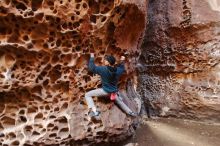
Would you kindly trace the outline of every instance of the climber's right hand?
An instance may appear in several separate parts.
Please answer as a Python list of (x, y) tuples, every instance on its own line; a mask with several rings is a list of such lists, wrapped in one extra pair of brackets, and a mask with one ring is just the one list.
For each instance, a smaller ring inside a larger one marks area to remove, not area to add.
[(94, 58), (94, 53), (90, 53), (90, 57), (93, 58)]

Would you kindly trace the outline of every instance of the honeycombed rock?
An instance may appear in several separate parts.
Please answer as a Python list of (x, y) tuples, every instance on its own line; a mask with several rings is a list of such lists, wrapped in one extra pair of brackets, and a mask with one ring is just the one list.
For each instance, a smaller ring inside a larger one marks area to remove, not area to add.
[(133, 131), (132, 126), (135, 120), (130, 117), (125, 115), (119, 108), (110, 102), (104, 102), (97, 99), (97, 104), (102, 113), (101, 116), (102, 122), (94, 124), (88, 121), (87, 114), (87, 107), (83, 101), (84, 94), (87, 91), (100, 86), (99, 78), (88, 72), (87, 65), (90, 52), (95, 52), (96, 64), (100, 65), (101, 61), (105, 54), (113, 54), (119, 60), (121, 55), (127, 54), (126, 67), (127, 71), (120, 82), (120, 88), (126, 90), (127, 80), (134, 80), (135, 83), (136, 74), (135, 69), (136, 59), (140, 53), (140, 46), (144, 32), (146, 23), (146, 1), (137, 0), (53, 0), (1, 0), (0, 3), (0, 107), (0, 145), (58, 145), (75, 143), (76, 142), (89, 144), (102, 142), (117, 141), (131, 135)]

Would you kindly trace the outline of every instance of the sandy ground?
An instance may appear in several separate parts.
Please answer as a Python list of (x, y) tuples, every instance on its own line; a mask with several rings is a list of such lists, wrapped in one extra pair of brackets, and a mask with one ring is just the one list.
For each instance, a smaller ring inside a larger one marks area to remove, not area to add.
[(122, 144), (119, 145), (124, 146), (220, 146), (220, 123), (209, 123), (197, 122), (188, 120), (176, 119), (167, 119), (157, 118), (159, 119), (149, 120), (145, 120), (141, 126), (137, 129), (136, 134), (136, 135), (127, 141)]

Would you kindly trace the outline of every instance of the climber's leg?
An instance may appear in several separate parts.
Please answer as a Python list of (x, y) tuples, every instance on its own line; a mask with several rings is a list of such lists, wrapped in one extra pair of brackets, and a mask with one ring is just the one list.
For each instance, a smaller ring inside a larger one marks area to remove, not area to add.
[(96, 113), (98, 112), (96, 107), (92, 98), (94, 96), (100, 97), (101, 96), (106, 96), (110, 94), (106, 92), (101, 88), (97, 88), (99, 89), (92, 90), (86, 93), (85, 95), (85, 99), (87, 103), (89, 109), (92, 109), (93, 112)]
[(116, 103), (121, 109), (122, 110), (127, 114), (132, 116), (136, 116), (136, 114), (123, 102), (122, 97), (118, 96), (117, 97), (115, 101)]

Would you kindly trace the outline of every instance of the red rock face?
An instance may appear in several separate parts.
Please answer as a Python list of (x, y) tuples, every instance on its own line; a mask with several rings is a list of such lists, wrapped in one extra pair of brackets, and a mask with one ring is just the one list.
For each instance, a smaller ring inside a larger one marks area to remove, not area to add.
[(146, 103), (151, 106), (150, 111), (153, 111), (162, 116), (171, 116), (193, 118), (193, 119), (220, 120), (219, 75), (219, 63), (220, 59), (219, 55), (220, 45), (220, 3), (216, 0), (207, 0), (199, 2), (195, 0), (166, 0), (158, 1), (150, 0), (149, 5), (148, 14), (149, 22), (142, 47), (142, 54), (140, 58), (140, 63), (143, 65), (139, 68), (141, 73), (140, 78), (141, 93), (145, 98)]
[(99, 78), (93, 75), (87, 71), (87, 64), (90, 52), (95, 52), (96, 64), (100, 65), (103, 57), (107, 54), (112, 54), (118, 59), (127, 51), (127, 62), (126, 67), (128, 76), (124, 75), (120, 84), (120, 88), (125, 89), (126, 81), (136, 77), (134, 66), (136, 63), (136, 58), (140, 53), (138, 47), (142, 40), (142, 36), (145, 29), (146, 5), (146, 1), (138, 0), (139, 1), (102, 0), (101, 2), (90, 0), (7, 0), (2, 0), (0, 3), (0, 103), (0, 145), (19, 145), (60, 144), (73, 143), (77, 141), (97, 142), (108, 141), (116, 141), (124, 138), (132, 133), (131, 125), (134, 120), (128, 117), (110, 102), (106, 103), (99, 101), (96, 102), (102, 112), (102, 124), (93, 124), (88, 121), (86, 114), (87, 107), (83, 102), (83, 98), (86, 91), (96, 88), (100, 85)]

